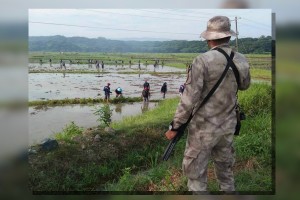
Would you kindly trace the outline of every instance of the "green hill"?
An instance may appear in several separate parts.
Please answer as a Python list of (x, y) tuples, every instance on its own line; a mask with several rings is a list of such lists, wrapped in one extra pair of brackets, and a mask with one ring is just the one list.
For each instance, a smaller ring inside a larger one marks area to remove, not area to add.
[[(62, 36), (56, 35), (58, 36), (35, 36), (29, 37), (29, 51), (63, 52), (98, 52), (121, 53), (200, 53), (204, 52), (208, 50), (207, 46), (206, 41), (189, 41), (183, 40), (161, 41), (130, 41), (112, 40), (101, 37), (96, 38), (74, 37), (68, 37)], [(259, 38), (245, 38), (239, 39), (240, 46), (239, 51), (242, 53), (258, 53), (258, 54), (271, 52), (271, 43), (272, 39), (271, 36), (262, 36)], [(230, 42), (231, 47), (235, 45), (235, 39)]]

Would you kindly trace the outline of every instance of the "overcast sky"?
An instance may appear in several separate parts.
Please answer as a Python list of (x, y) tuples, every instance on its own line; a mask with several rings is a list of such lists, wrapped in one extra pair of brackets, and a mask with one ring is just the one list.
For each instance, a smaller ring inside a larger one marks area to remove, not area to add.
[[(29, 9), (29, 36), (44, 36), (61, 35), (70, 37), (73, 36), (78, 36), (91, 38), (104, 37), (110, 39), (143, 38), (153, 38), (173, 40), (199, 40), (200, 33), (206, 29), (207, 21), (212, 17), (218, 15), (224, 15), (228, 17), (232, 20), (237, 16), (238, 18), (238, 30), (240, 38), (247, 37), (260, 37), (262, 34), (266, 36), (271, 35), (271, 9), (228, 9), (224, 10), (220, 9)], [(235, 22), (233, 21), (231, 27), (235, 32)]]

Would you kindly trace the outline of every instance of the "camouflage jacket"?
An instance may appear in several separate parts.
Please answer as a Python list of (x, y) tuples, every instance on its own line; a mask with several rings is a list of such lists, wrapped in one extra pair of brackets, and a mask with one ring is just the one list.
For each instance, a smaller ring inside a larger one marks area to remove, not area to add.
[[(224, 55), (214, 49), (215, 47), (207, 52), (196, 57), (193, 62), (192, 66), (188, 71), (187, 79), (185, 85), (185, 89), (178, 106), (173, 121), (173, 128), (176, 129), (187, 121), (192, 111), (195, 112), (202, 101), (218, 80), (225, 68), (227, 61)], [(234, 132), (236, 124), (236, 114), (235, 109), (237, 101), (236, 93), (238, 88), (234, 74), (230, 67), (228, 71), (218, 88), (205, 105), (198, 110), (195, 114), (189, 125), (189, 137), (194, 137), (196, 140), (198, 137), (196, 132), (208, 133), (227, 133)], [(250, 84), (250, 78), (249, 65), (244, 55), (237, 52), (233, 52), (235, 53), (233, 61), (238, 69), (240, 77), (240, 90), (244, 90), (248, 88)], [(232, 50), (228, 44), (223, 44), (217, 47), (222, 48), (229, 56)]]

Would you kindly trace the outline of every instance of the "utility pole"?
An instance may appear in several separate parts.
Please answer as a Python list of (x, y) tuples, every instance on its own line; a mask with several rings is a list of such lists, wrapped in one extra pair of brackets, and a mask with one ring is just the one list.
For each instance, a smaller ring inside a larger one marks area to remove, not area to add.
[(236, 32), (236, 50), (238, 53), (238, 35), (237, 22), (238, 18), (236, 16), (235, 18)]

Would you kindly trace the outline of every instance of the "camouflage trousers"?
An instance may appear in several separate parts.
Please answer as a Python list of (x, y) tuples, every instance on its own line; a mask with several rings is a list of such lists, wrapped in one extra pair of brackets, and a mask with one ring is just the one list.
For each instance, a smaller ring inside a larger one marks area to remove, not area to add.
[(220, 187), (220, 191), (235, 191), (233, 171), (232, 172), (232, 167), (235, 161), (235, 154), (233, 146), (233, 134), (215, 134), (205, 134), (201, 136), (201, 140), (199, 143), (198, 151), (197, 151), (187, 143), (185, 154), (182, 165), (184, 174), (188, 179), (188, 187), (189, 191), (207, 191), (207, 169), (209, 160), (211, 157), (214, 163), (215, 173)]

